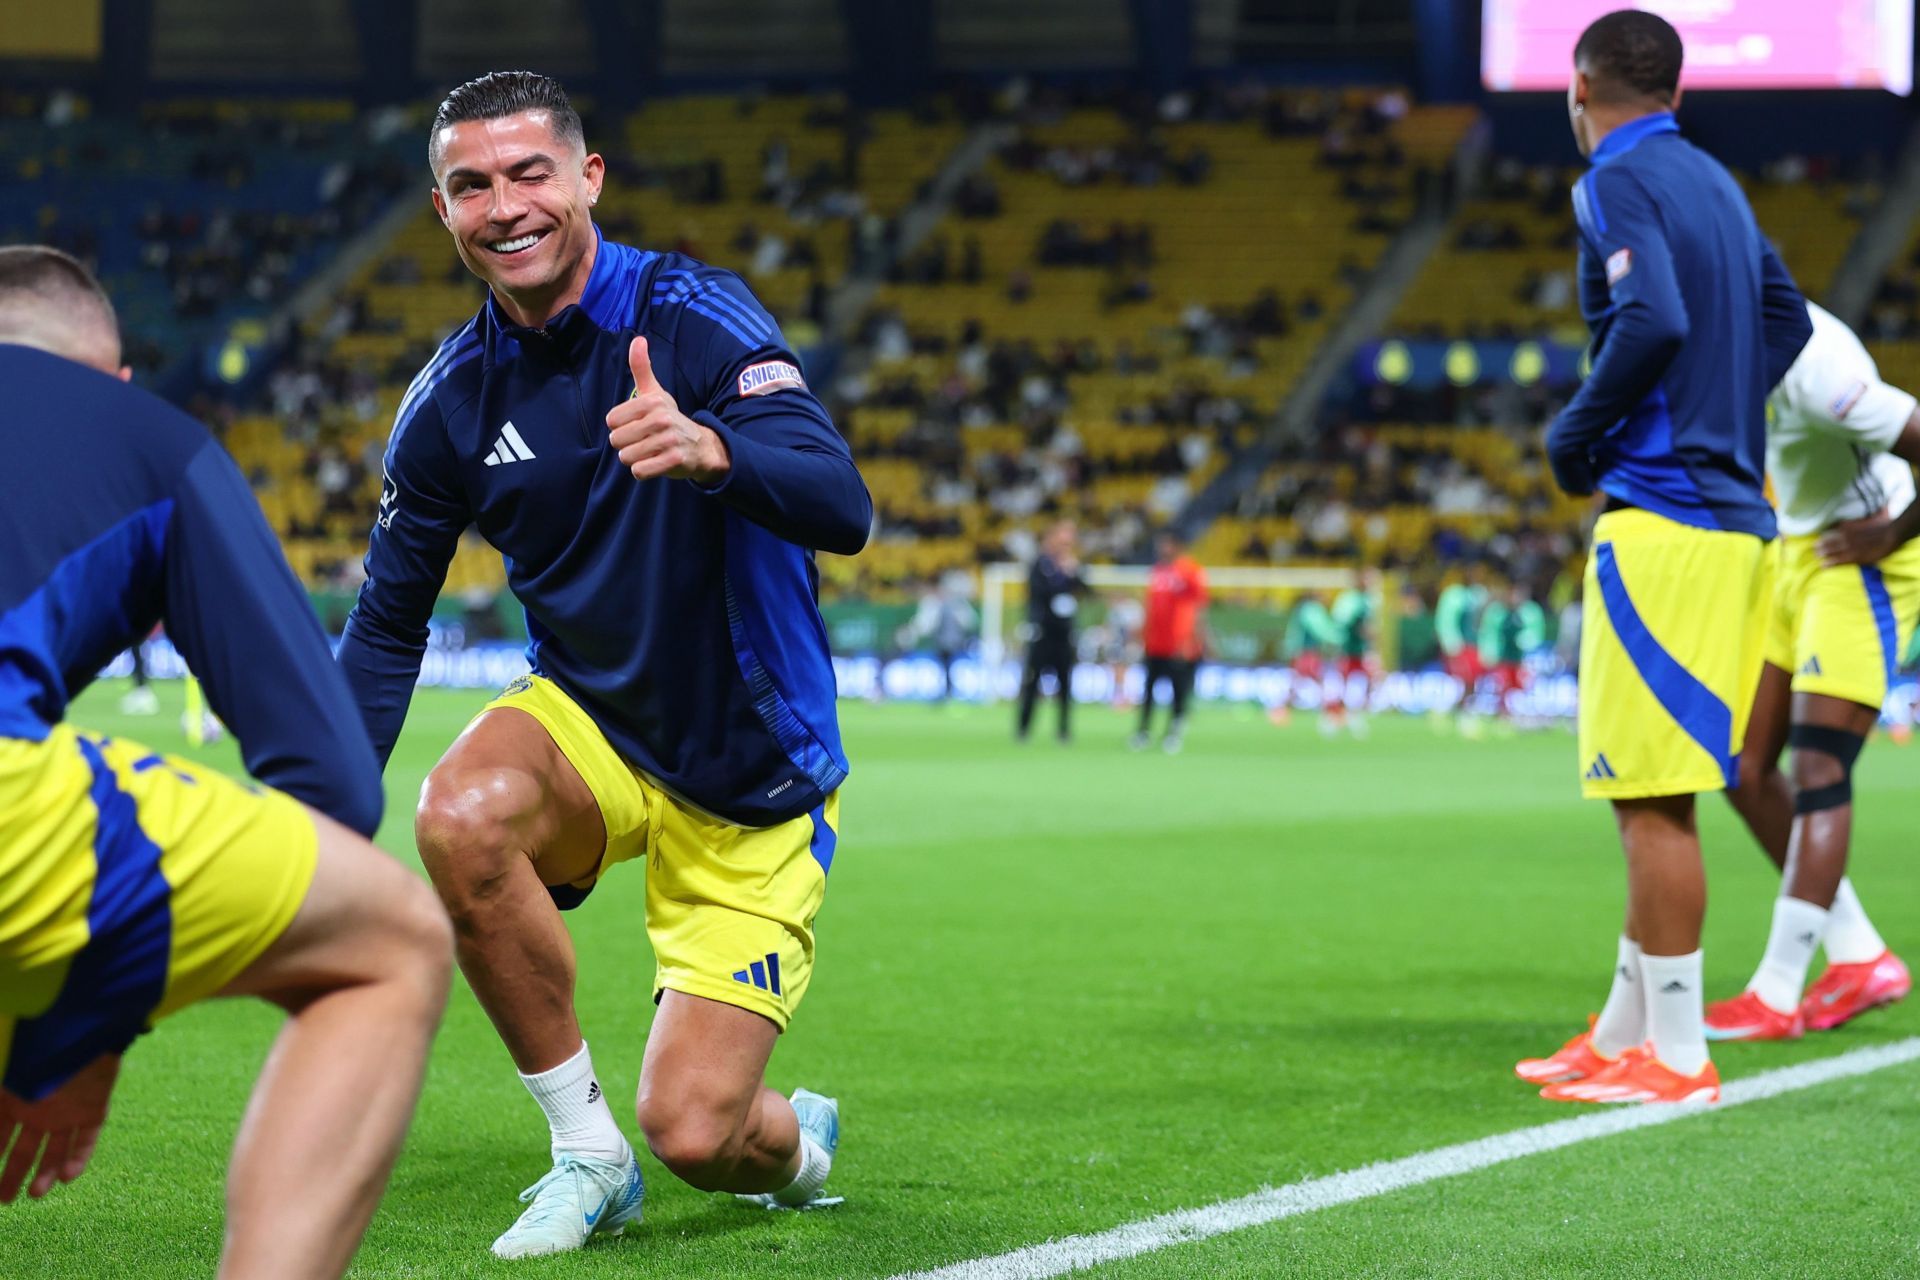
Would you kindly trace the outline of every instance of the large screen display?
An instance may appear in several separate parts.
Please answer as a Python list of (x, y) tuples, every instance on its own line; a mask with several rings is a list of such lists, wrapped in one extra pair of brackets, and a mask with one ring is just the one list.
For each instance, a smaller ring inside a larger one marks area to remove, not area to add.
[[(1681, 34), (1685, 47), (1684, 89), (1882, 88), (1906, 96), (1912, 89), (1914, 11), (1911, 0), (1643, 0), (1634, 7), (1664, 16)], [(1485, 0), (1482, 65), (1483, 83), (1493, 91), (1564, 90), (1568, 83), (1573, 45), (1582, 31), (1593, 19), (1623, 6), (1620, 0)]]

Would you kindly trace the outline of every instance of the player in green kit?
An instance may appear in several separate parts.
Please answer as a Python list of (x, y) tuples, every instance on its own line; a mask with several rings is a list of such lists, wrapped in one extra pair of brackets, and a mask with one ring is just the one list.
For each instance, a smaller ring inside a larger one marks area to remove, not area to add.
[[(1324, 692), (1327, 656), (1337, 648), (1338, 636), (1326, 604), (1318, 594), (1309, 593), (1301, 596), (1289, 613), (1282, 641), (1282, 657), (1292, 670), (1296, 686), (1309, 685)], [(1290, 721), (1290, 703), (1284, 702), (1271, 709), (1270, 716), (1276, 723), (1284, 725)], [(1320, 721), (1321, 732), (1329, 736), (1334, 732), (1323, 705)]]
[[(1477, 642), (1479, 616), (1486, 603), (1488, 593), (1482, 582), (1483, 570), (1476, 564), (1469, 567), (1464, 578), (1449, 583), (1439, 594), (1434, 611), (1435, 630), (1447, 674), (1460, 682), (1461, 692), (1453, 710), (1456, 717), (1469, 717), (1481, 674)], [(1445, 728), (1444, 712), (1436, 711), (1436, 728)]]
[(1377, 590), (1378, 574), (1368, 570), (1360, 586), (1343, 590), (1335, 599), (1329, 613), (1336, 656), (1336, 697), (1330, 698), (1324, 715), (1332, 718), (1334, 731), (1344, 728), (1354, 736), (1364, 738), (1369, 731), (1368, 708), (1373, 665), (1370, 659), (1373, 649), (1374, 594)]
[(1513, 719), (1509, 697), (1525, 687), (1524, 663), (1527, 656), (1544, 647), (1547, 639), (1546, 614), (1522, 585), (1514, 584), (1504, 595), (1490, 599), (1480, 613), (1477, 635), (1478, 662), (1494, 681), (1494, 714), (1501, 719)]

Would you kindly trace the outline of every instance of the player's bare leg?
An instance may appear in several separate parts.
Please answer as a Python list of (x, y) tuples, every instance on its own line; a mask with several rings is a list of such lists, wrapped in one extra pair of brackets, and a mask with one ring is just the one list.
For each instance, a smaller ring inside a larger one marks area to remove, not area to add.
[(259, 996), (282, 1006), (291, 1014), (262, 1069), (237, 1137), (229, 1175), (226, 1240), (219, 1276), (288, 1280), (339, 1276), (346, 1270), (380, 1198), (415, 1107), (431, 1039), (443, 1012), (451, 973), (451, 937), (445, 915), (421, 881), (347, 829), (315, 814), (320, 850), (312, 885), (287, 931), (223, 994)]
[(577, 1250), (594, 1234), (618, 1234), (641, 1216), (644, 1192), (639, 1167), (602, 1094), (574, 1008), (575, 955), (569, 934), (547, 887), (590, 878), (605, 851), (605, 826), (592, 792), (537, 719), (515, 708), (497, 708), (478, 717), (427, 778), (416, 817), (416, 844), (455, 926), (457, 955), (465, 975), (548, 1121), (553, 1168), (521, 1196), (530, 1206), (492, 1245), (497, 1257), (525, 1257)]
[[(1795, 742), (1792, 760), (1792, 778), (1796, 807), (1788, 856), (1784, 868), (1784, 891), (1792, 897), (1825, 908), (1830, 907), (1846, 868), (1851, 829), (1851, 752), (1856, 752), (1878, 722), (1878, 708), (1818, 694), (1798, 693), (1792, 698), (1792, 721), (1796, 731), (1803, 727), (1832, 731), (1819, 745), (1804, 741)], [(1817, 798), (1827, 793), (1837, 797), (1826, 805)]]
[(514, 708), (495, 708), (474, 721), (427, 777), (416, 816), (416, 842), (422, 859), (453, 922), (460, 967), (522, 1074), (545, 1072), (574, 1056), (583, 1041), (574, 1006), (575, 957), (571, 938), (546, 887), (590, 877), (605, 850), (605, 827), (591, 790), (537, 720)]
[(637, 1118), (653, 1153), (675, 1174), (698, 1189), (742, 1194), (772, 1207), (800, 1208), (818, 1202), (838, 1141), (838, 1109), (833, 1100), (799, 1089), (791, 1102), (764, 1085), (764, 1072), (779, 1032), (771, 1021), (744, 1008), (669, 989), (664, 992), (649, 1037), (636, 1103)]
[(1794, 819), (1792, 785), (1780, 767), (1792, 719), (1791, 673), (1770, 663), (1763, 666), (1740, 759), (1738, 785), (1725, 794), (1767, 857), (1779, 868), (1785, 869)]
[[(1765, 954), (1741, 995), (1713, 1004), (1707, 1011), (1708, 1036), (1713, 1039), (1789, 1039), (1837, 1024), (1873, 1005), (1900, 998), (1911, 984), (1903, 965), (1887, 951), (1845, 879), (1851, 824), (1850, 774), (1853, 760), (1877, 721), (1876, 707), (1811, 693), (1789, 694), (1789, 674), (1770, 665), (1765, 671), (1749, 739), (1749, 753), (1772, 751), (1770, 776), (1746, 778), (1750, 759), (1743, 755), (1742, 792), (1735, 805), (1783, 873), (1782, 893), (1776, 900)], [(1806, 976), (1815, 949), (1825, 942), (1830, 966), (1803, 1001)], [(1791, 780), (1778, 769), (1778, 753), (1789, 738), (1788, 723), (1794, 745)], [(1754, 741), (1764, 713), (1767, 742)]]
[(799, 1129), (790, 1102), (763, 1084), (766, 1066), (779, 1033), (773, 1022), (749, 1010), (670, 989), (664, 992), (648, 1039), (636, 1103), (637, 1119), (655, 1156), (681, 1179), (702, 1190), (747, 1193), (773, 1191), (791, 1182), (799, 1167)]

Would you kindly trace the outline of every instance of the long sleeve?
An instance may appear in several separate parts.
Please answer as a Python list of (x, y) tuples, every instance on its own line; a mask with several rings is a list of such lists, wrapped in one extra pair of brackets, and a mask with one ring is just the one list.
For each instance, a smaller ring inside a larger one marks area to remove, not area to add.
[(1766, 245), (1762, 257), (1762, 319), (1767, 351), (1766, 386), (1769, 391), (1777, 386), (1812, 336), (1813, 328), (1804, 297), (1771, 245)]
[(1653, 390), (1684, 343), (1689, 321), (1677, 280), (1671, 251), (1653, 203), (1634, 176), (1615, 168), (1595, 168), (1576, 185), (1574, 205), (1582, 236), (1583, 273), (1589, 278), (1603, 273), (1610, 306), (1594, 337), (1595, 353), (1590, 374), (1547, 432), (1547, 454), (1557, 482), (1569, 495), (1584, 496), (1596, 488), (1595, 450), (1609, 431), (1638, 407)]
[(364, 727), (309, 601), (292, 573), (245, 480), (225, 452), (211, 442), (190, 462), (175, 496), (168, 541), (164, 619), (170, 637), (204, 687), (210, 706), (237, 736), (249, 774), (362, 833), (371, 836), (380, 822), (384, 799), (379, 770)]
[(380, 509), (370, 536), (363, 583), (337, 655), (379, 759), (384, 765), (401, 730), (427, 644), (429, 622), (460, 536), (470, 520), (467, 508), (453, 487), (453, 462), (431, 393), (402, 404), (385, 461)]
[(851, 556), (865, 546), (872, 526), (873, 503), (848, 446), (813, 393), (776, 323), (734, 273), (705, 267), (695, 277), (667, 286), (670, 296), (683, 301), (674, 347), (687, 386), (704, 391), (705, 404), (681, 406), (685, 412), (720, 435), (729, 450), (732, 468), (718, 485), (702, 489), (783, 539), (809, 549)]

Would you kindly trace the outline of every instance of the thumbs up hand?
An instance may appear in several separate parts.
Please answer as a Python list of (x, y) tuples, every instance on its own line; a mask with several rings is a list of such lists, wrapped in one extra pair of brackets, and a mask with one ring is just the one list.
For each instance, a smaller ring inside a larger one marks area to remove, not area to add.
[(690, 480), (707, 487), (718, 483), (730, 470), (730, 454), (718, 434), (681, 413), (673, 397), (659, 384), (650, 361), (647, 339), (636, 335), (629, 348), (629, 363), (634, 381), (633, 395), (606, 414), (612, 448), (638, 481), (659, 477)]

